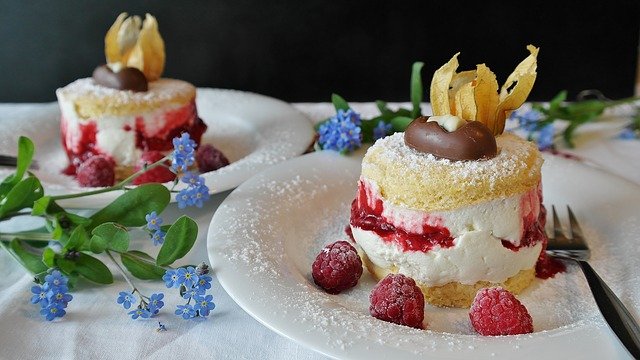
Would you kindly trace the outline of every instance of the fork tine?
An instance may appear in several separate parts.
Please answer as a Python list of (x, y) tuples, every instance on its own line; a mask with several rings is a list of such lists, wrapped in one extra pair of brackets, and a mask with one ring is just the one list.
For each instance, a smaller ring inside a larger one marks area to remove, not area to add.
[(570, 224), (570, 230), (572, 238), (578, 241), (583, 242), (584, 240), (583, 233), (576, 219), (574, 214), (569, 206), (567, 206)]
[(564, 239), (565, 237), (563, 233), (561, 225), (554, 205), (552, 205), (553, 228), (554, 234), (554, 238), (557, 239)]

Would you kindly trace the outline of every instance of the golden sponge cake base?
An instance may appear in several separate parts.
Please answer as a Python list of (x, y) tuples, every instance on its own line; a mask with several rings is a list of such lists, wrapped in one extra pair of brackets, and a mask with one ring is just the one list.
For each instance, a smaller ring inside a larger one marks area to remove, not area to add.
[(170, 79), (162, 79), (149, 83), (149, 90), (145, 92), (136, 92), (124, 90), (111, 89), (95, 84), (91, 78), (85, 78), (77, 80), (66, 86), (56, 91), (58, 99), (61, 103), (72, 102), (76, 114), (82, 119), (94, 119), (112, 116), (130, 116), (153, 111), (163, 108), (184, 105), (194, 100), (196, 95), (196, 88), (191, 84), (182, 80)]
[[(428, 286), (416, 280), (416, 283), (422, 291), (426, 302), (432, 305), (442, 307), (469, 308), (478, 290), (482, 288), (500, 286), (513, 293), (518, 294), (530, 285), (535, 277), (535, 268), (522, 270), (517, 274), (500, 283), (494, 283), (486, 281), (480, 281), (470, 285), (453, 282), (438, 286)], [(358, 251), (364, 264), (372, 275), (379, 280), (383, 279), (387, 275), (391, 273), (397, 273), (397, 268), (383, 268), (373, 264), (363, 251)]]
[(362, 177), (377, 184), (384, 199), (395, 205), (428, 212), (440, 210), (450, 210), (486, 201), (524, 193), (539, 183), (541, 176), (542, 156), (534, 144), (515, 135), (506, 133), (497, 137), (498, 155), (492, 159), (471, 161), (453, 161), (435, 158), (432, 154), (421, 153), (404, 145), (404, 133), (397, 133), (378, 141), (368, 149), (362, 163)]

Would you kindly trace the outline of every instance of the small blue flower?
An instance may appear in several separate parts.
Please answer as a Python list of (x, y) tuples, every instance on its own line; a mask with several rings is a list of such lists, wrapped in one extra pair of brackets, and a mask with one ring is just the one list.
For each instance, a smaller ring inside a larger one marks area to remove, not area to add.
[(178, 278), (178, 274), (176, 270), (168, 269), (165, 273), (162, 278), (167, 288), (179, 287), (180, 285)]
[(164, 302), (161, 300), (165, 297), (163, 293), (158, 293), (156, 294), (152, 294), (149, 300), (148, 308), (149, 312), (153, 314), (157, 314), (162, 307), (164, 306)]
[(34, 294), (31, 299), (31, 303), (33, 304), (40, 303), (43, 308), (47, 306), (49, 302), (48, 298), (47, 297), (48, 290), (44, 287), (39, 285), (36, 285), (31, 288), (31, 292)]
[(637, 130), (635, 130), (630, 127), (626, 127), (619, 133), (618, 138), (624, 140), (631, 140), (638, 139), (639, 135)]
[(188, 189), (184, 189), (180, 190), (180, 191), (176, 197), (178, 204), (179, 209), (183, 209), (186, 207), (194, 205), (193, 200), (191, 193), (192, 193), (192, 189), (190, 188), (186, 188)]
[(209, 188), (205, 185), (203, 184), (199, 186), (192, 189), (190, 193), (193, 205), (194, 205), (199, 208), (202, 208), (203, 204), (203, 202), (208, 200), (210, 196), (209, 193)]
[(135, 320), (136, 319), (139, 317), (144, 318), (148, 318), (152, 315), (151, 314), (147, 309), (142, 308), (138, 308), (134, 310), (133, 310), (128, 313), (131, 317), (131, 318)]
[(152, 231), (156, 230), (160, 230), (160, 226), (162, 225), (163, 221), (157, 214), (156, 211), (152, 211), (152, 212), (146, 215), (145, 218), (147, 222), (147, 228)]
[(172, 168), (176, 171), (187, 171), (188, 167), (194, 164), (195, 160), (195, 150), (196, 145), (195, 141), (191, 139), (189, 133), (183, 133), (181, 137), (177, 137), (173, 139), (173, 143), (174, 149), (172, 159)]
[(193, 287), (188, 289), (182, 294), (183, 299), (186, 299), (195, 298), (198, 296), (204, 295), (206, 291), (205, 289), (201, 289), (197, 287)]
[(211, 288), (211, 285), (212, 277), (204, 275), (200, 275), (199, 278), (198, 283), (197, 281), (196, 287), (204, 291)]
[(199, 187), (199, 186), (204, 184), (204, 178), (203, 178), (196, 173), (194, 172), (186, 172), (181, 178), (182, 182), (187, 184), (191, 187)]
[(136, 298), (135, 297), (132, 293), (124, 292), (120, 292), (117, 301), (118, 304), (122, 304), (125, 309), (129, 309), (131, 306), (131, 304), (136, 302)]
[(549, 124), (540, 129), (537, 140), (538, 147), (541, 151), (553, 147), (555, 131), (553, 124)]
[(373, 137), (374, 141), (385, 137), (391, 132), (393, 127), (391, 124), (387, 123), (384, 121), (380, 120), (376, 126), (373, 130)]
[(195, 271), (195, 267), (190, 266), (186, 268), (181, 268), (177, 269), (178, 281), (179, 284), (184, 286), (188, 289), (198, 282), (199, 278)]
[(195, 305), (194, 307), (196, 311), (198, 311), (199, 315), (205, 317), (209, 315), (210, 311), (211, 311), (216, 308), (215, 307), (215, 303), (213, 301), (213, 296), (211, 295), (208, 295), (204, 296), (199, 296), (195, 298)]
[(318, 142), (323, 149), (339, 151), (340, 152), (347, 152), (352, 151), (361, 146), (361, 129), (359, 126), (361, 122), (360, 115), (350, 109), (346, 112), (339, 110), (337, 114), (321, 125), (318, 131), (319, 135)]
[(154, 232), (151, 238), (155, 247), (164, 243), (164, 241), (166, 233), (159, 229), (155, 231)]
[(192, 305), (187, 304), (185, 305), (177, 305), (177, 309), (175, 311), (175, 315), (182, 316), (184, 320), (185, 319), (189, 319), (195, 317), (195, 311)]
[(57, 317), (63, 317), (66, 313), (66, 312), (63, 307), (62, 304), (54, 303), (49, 303), (48, 305), (40, 310), (41, 315), (43, 315), (47, 321), (51, 321)]
[(67, 277), (61, 274), (61, 272), (57, 270), (54, 270), (49, 274), (45, 276), (45, 282), (49, 285), (49, 289), (56, 287), (62, 286), (66, 286), (68, 281)]
[(67, 288), (61, 286), (50, 290), (47, 294), (47, 298), (49, 303), (55, 303), (60, 304), (65, 309), (67, 305), (72, 299), (72, 295), (66, 293)]
[(527, 110), (519, 110), (514, 112), (510, 114), (509, 120), (514, 121), (518, 121), (518, 127), (530, 133), (537, 130), (538, 122), (542, 119), (543, 115), (542, 113), (534, 109)]

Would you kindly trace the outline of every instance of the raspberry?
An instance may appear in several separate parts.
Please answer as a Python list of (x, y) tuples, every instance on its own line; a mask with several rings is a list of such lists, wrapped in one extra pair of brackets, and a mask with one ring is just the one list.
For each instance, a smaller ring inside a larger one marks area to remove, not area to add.
[(200, 173), (204, 173), (216, 170), (225, 166), (229, 165), (229, 161), (223, 153), (219, 150), (210, 144), (206, 144), (201, 146), (197, 149), (195, 157), (197, 162)]
[[(137, 185), (151, 182), (162, 183), (172, 181), (175, 179), (176, 175), (167, 168), (163, 166), (157, 166), (144, 172), (133, 180), (133, 184)], [(143, 168), (145, 164), (149, 165), (154, 163), (163, 158), (164, 154), (158, 151), (150, 151), (143, 153), (136, 167), (135, 171), (138, 171)], [(165, 161), (165, 165), (170, 166), (169, 161)]]
[(111, 159), (103, 155), (97, 155), (89, 158), (80, 164), (76, 173), (76, 178), (79, 184), (84, 187), (103, 187), (112, 186), (115, 181), (115, 166)]
[(487, 336), (508, 335), (524, 334), (533, 332), (533, 328), (532, 319), (526, 308), (515, 297), (512, 293), (500, 287), (495, 287), (491, 288), (482, 288), (477, 292), (470, 310), (469, 315), (472, 324), (474, 328), (479, 334)]
[(370, 305), (369, 310), (371, 315), (381, 320), (416, 328), (423, 329), (424, 311), (424, 295), (413, 279), (401, 274), (389, 274), (375, 286), (370, 295)]
[(352, 245), (345, 241), (338, 241), (324, 247), (322, 251), (317, 256), (312, 266), (312, 275), (315, 283), (327, 292), (331, 294), (337, 294), (356, 285), (363, 272), (362, 262), (355, 249)]

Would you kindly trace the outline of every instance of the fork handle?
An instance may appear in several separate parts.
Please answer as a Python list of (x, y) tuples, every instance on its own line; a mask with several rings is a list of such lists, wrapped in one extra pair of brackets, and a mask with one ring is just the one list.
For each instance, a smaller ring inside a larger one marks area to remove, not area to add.
[(640, 359), (640, 327), (624, 305), (615, 294), (595, 271), (588, 262), (584, 261), (576, 260), (583, 272), (592, 291), (595, 300), (603, 316), (613, 331), (618, 337), (622, 343), (634, 358)]

